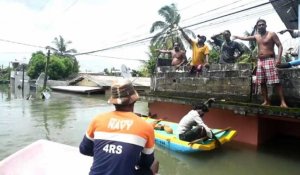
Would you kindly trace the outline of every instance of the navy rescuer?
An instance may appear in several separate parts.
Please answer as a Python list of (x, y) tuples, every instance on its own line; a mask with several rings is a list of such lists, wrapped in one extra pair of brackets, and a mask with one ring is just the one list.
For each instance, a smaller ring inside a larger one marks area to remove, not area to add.
[(129, 80), (123, 80), (114, 83), (111, 87), (111, 96), (107, 103), (114, 104), (116, 110), (97, 115), (90, 123), (82, 141), (80, 145), (80, 152), (85, 155), (93, 156), (93, 163), (89, 175), (132, 175), (141, 174), (145, 175), (158, 173), (158, 163), (154, 157), (154, 131), (153, 127), (133, 112), (134, 108), (134, 104), (139, 97), (132, 84)]

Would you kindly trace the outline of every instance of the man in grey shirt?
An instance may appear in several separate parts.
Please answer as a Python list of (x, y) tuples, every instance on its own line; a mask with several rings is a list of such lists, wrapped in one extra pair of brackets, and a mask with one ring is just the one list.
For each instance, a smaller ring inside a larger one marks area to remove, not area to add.
[[(237, 42), (230, 40), (231, 34), (229, 30), (225, 30), (225, 31), (219, 34), (212, 36), (211, 38), (214, 42), (216, 45), (220, 47), (220, 58), (219, 63), (222, 64), (231, 63), (235, 63), (238, 58), (244, 53), (244, 51), (240, 44)], [(217, 37), (222, 35), (224, 39), (224, 41)]]

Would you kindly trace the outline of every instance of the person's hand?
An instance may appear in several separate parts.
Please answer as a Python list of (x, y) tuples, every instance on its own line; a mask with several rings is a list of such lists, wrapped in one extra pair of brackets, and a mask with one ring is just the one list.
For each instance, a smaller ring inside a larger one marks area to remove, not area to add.
[(282, 34), (288, 31), (289, 30), (282, 30), (278, 32), (278, 33)]
[(276, 66), (280, 65), (281, 64), (281, 60), (282, 59), (278, 58), (276, 60)]
[(209, 63), (205, 63), (204, 66), (207, 70), (210, 66)]
[(213, 135), (212, 131), (208, 131), (210, 132), (207, 132), (207, 136), (210, 138), (214, 137), (213, 136)]

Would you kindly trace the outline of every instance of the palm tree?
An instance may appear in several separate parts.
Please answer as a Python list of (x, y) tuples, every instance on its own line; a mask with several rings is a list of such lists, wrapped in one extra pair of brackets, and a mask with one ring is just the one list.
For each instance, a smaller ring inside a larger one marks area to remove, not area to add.
[(69, 41), (65, 41), (65, 40), (60, 34), (59, 38), (57, 37), (56, 36), (52, 42), (55, 46), (55, 48), (50, 46), (47, 46), (46, 49), (51, 50), (55, 53), (53, 54), (56, 55), (61, 58), (66, 57), (70, 60), (72, 64), (72, 69), (71, 67), (72, 72), (77, 73), (79, 72), (79, 67), (80, 67), (78, 62), (76, 58), (72, 53), (76, 53), (78, 52), (74, 49), (67, 49), (67, 46), (73, 42)]
[(78, 52), (74, 49), (71, 49), (67, 50), (67, 46), (73, 42), (69, 41), (65, 41), (65, 39), (61, 36), (60, 35), (58, 39), (56, 36), (52, 42), (56, 47), (57, 48), (50, 47), (48, 46), (46, 47), (55, 52), (53, 53), (61, 56), (70, 56), (72, 52), (73, 53), (74, 53)]
[[(182, 45), (183, 45), (183, 37), (179, 31), (178, 30), (181, 17), (179, 13), (178, 12), (176, 5), (172, 3), (171, 5), (167, 5), (160, 8), (158, 12), (164, 19), (164, 21), (157, 21), (152, 24), (150, 31), (150, 33), (152, 33), (158, 30), (159, 30), (154, 36), (151, 40), (151, 45), (153, 45), (157, 47), (158, 48), (162, 48), (169, 49), (173, 47), (173, 42), (177, 42)], [(191, 31), (185, 28), (185, 32), (189, 34), (193, 34), (195, 38), (195, 34)]]

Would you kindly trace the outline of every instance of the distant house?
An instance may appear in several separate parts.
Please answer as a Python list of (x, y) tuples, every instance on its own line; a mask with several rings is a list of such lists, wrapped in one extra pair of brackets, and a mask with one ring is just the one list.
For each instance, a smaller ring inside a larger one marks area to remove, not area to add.
[[(84, 76), (83, 74), (79, 76), (68, 82), (68, 86), (52, 86), (51, 88), (54, 90), (69, 91), (85, 93), (93, 93), (98, 92), (109, 93), (110, 87), (113, 82), (120, 79), (123, 79), (123, 77), (112, 76), (94, 75), (85, 74)], [(143, 93), (150, 90), (150, 78), (146, 77), (132, 77), (130, 80), (132, 81), (135, 88), (139, 93)]]

